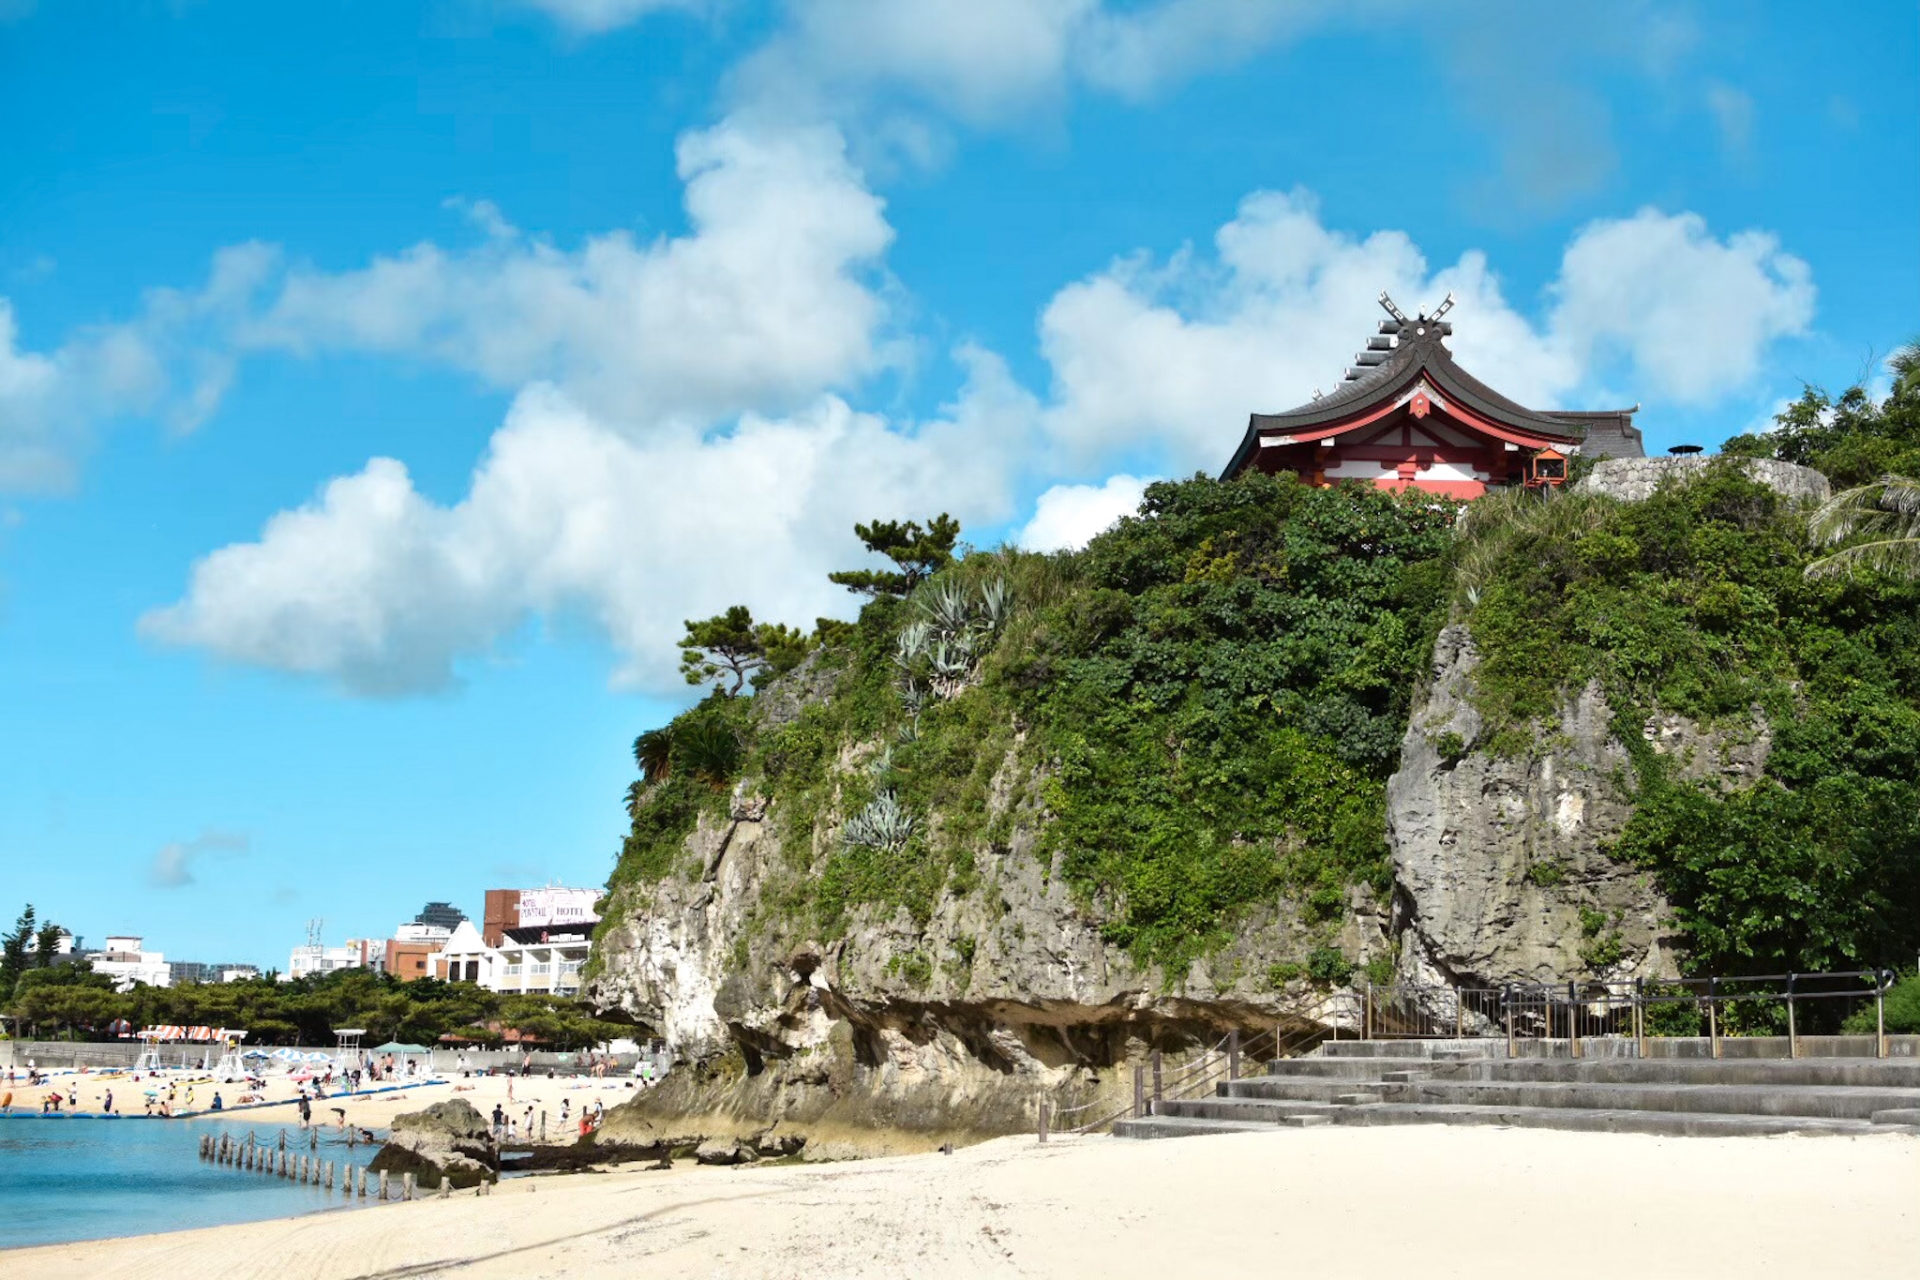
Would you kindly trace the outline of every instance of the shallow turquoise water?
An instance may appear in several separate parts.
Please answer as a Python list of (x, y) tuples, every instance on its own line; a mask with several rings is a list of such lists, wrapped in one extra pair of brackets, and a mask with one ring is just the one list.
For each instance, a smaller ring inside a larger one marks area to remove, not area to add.
[[(242, 1141), (250, 1130), (265, 1142), (277, 1142), (280, 1127), (229, 1121), (0, 1117), (0, 1248), (140, 1234), (301, 1214), (360, 1203), (324, 1189), (198, 1159), (199, 1135), (227, 1133)], [(358, 1144), (350, 1152), (341, 1136), (322, 1130), (317, 1153), (306, 1146), (306, 1134), (288, 1128), (290, 1149), (360, 1168), (379, 1150), (377, 1145)]]

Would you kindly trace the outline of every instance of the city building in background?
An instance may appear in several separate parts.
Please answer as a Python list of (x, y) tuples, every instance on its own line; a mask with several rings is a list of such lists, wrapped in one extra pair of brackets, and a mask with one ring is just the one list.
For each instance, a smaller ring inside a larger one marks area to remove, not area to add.
[(240, 981), (258, 977), (260, 972), (255, 966), (230, 963), (208, 963), (175, 961), (170, 963), (172, 980), (176, 983), (219, 983)]
[(441, 936), (449, 936), (457, 925), (468, 918), (465, 913), (449, 903), (441, 901), (428, 902), (414, 920), (415, 924), (438, 927), (445, 931)]
[(170, 986), (172, 981), (171, 967), (165, 960), (164, 953), (144, 951), (144, 938), (132, 935), (109, 935), (102, 950), (89, 956), (88, 961), (93, 971), (107, 976), (114, 982), (116, 990), (124, 992), (139, 984), (160, 987)]
[(386, 941), (371, 939), (349, 939), (343, 946), (328, 948), (318, 941), (317, 930), (310, 930), (308, 943), (292, 949), (284, 980), (293, 980), (352, 968), (366, 968), (380, 971), (384, 965)]
[(403, 982), (433, 975), (432, 957), (444, 947), (457, 926), (468, 923), (464, 915), (455, 912), (456, 919), (452, 925), (422, 922), (435, 906), (444, 908), (446, 904), (429, 904), (429, 908), (413, 921), (398, 925), (394, 937), (385, 944), (385, 971)]

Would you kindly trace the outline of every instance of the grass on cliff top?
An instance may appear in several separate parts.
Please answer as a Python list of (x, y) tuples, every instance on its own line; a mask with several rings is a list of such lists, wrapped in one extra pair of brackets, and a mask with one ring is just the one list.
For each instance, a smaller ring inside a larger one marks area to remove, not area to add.
[[(1461, 558), (1461, 594), (1481, 660), (1475, 696), (1488, 728), (1482, 750), (1527, 751), (1537, 722), (1551, 722), (1563, 700), (1597, 679), (1615, 713), (1615, 734), (1634, 758), (1637, 807), (1614, 855), (1655, 871), (1675, 907), (1692, 966), (1703, 972), (1782, 972), (1905, 962), (1920, 944), (1920, 585), (1879, 577), (1807, 580), (1804, 513), (1730, 467), (1714, 467), (1697, 480), (1630, 505), (1574, 493), (1544, 503), (1523, 495), (1489, 498), (1474, 508)], [(1763, 779), (1745, 790), (1681, 783), (1641, 730), (1656, 711), (1685, 714), (1732, 736), (1748, 735), (1758, 714), (1774, 739)]]

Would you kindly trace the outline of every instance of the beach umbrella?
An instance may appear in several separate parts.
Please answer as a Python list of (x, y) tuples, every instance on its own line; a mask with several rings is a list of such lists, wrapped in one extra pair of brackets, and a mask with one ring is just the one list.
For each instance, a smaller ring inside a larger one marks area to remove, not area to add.
[(290, 1061), (299, 1060), (302, 1055), (294, 1049), (284, 1047), (274, 1051), (270, 1056), (275, 1060), (284, 1061)]

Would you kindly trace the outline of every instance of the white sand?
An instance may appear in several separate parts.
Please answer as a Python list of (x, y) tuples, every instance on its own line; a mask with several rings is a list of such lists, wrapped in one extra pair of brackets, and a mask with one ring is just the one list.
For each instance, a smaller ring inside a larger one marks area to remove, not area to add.
[(738, 1277), (742, 1280), (854, 1277), (1184, 1277), (1226, 1266), (1265, 1276), (1475, 1276), (1513, 1273), (1556, 1277), (1907, 1275), (1920, 1274), (1920, 1139), (1897, 1135), (1856, 1138), (1687, 1139), (1479, 1128), (1400, 1127), (1262, 1132), (1170, 1141), (1004, 1139), (958, 1152), (829, 1165), (571, 1175), (510, 1182), (491, 1196), (391, 1205), (271, 1222), (0, 1254), (6, 1280), (173, 1280), (458, 1277)]

